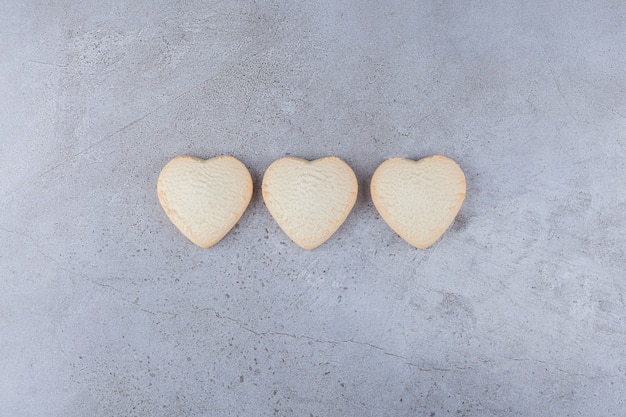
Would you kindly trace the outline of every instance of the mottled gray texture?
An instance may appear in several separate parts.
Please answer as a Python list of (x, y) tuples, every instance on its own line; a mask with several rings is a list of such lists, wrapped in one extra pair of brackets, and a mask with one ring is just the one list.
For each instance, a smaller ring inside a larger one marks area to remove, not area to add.
[[(145, 1), (21, 2), (8, 0), (0, 3), (0, 384), (0, 416), (521, 416), (623, 416), (626, 408), (626, 2), (609, 0), (532, 2), (507, 1), (221, 1), (195, 2)], [(310, 159), (337, 154), (355, 169), (361, 189), (355, 209), (334, 237), (310, 253), (293, 244), (272, 220), (259, 194), (262, 172), (272, 161), (289, 154)], [(417, 158), (436, 153), (451, 157), (465, 170), (469, 194), (454, 225), (429, 251), (418, 251), (396, 236), (377, 215), (368, 194), (369, 177), (387, 156)], [(234, 230), (210, 250), (195, 247), (174, 228), (157, 202), (156, 178), (167, 161), (180, 153), (206, 157), (231, 153), (249, 166), (256, 185), (252, 203)]]

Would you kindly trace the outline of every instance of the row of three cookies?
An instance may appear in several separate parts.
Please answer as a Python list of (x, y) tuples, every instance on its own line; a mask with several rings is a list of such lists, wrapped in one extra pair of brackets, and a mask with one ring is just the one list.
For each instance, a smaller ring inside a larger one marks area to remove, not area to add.
[[(329, 157), (311, 161), (287, 156), (272, 163), (264, 174), (262, 186), (263, 198), (271, 214), (282, 229), (295, 243), (306, 249), (314, 249), (326, 241), (342, 224), (355, 204), (358, 192), (358, 183), (353, 170), (339, 158)], [(223, 238), (239, 219), (249, 204), (252, 194), (252, 179), (247, 168), (235, 157), (221, 156), (206, 160), (188, 156), (179, 156), (168, 163), (160, 174), (158, 182), (158, 197), (168, 216), (181, 232), (197, 245), (208, 248)], [(423, 249), (428, 247), (442, 235), (454, 219), (465, 196), (465, 178), (459, 166), (447, 157), (436, 155), (416, 161), (400, 158), (389, 159), (378, 167), (372, 178), (371, 191), (374, 204), (390, 227), (412, 245)]]

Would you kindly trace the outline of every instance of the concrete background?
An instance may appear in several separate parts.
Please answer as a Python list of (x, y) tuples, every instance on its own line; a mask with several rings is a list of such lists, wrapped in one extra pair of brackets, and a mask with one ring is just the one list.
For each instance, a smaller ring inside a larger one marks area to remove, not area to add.
[[(115, 1), (9, 2), (0, 3), (0, 416), (36, 416), (623, 416), (626, 411), (626, 3), (619, 1), (391, 1), (121, 2)], [(353, 166), (362, 187), (356, 207), (340, 230), (322, 247), (307, 253), (288, 240), (271, 218), (258, 191), (263, 171), (271, 162), (287, 154), (313, 159), (335, 154)], [(440, 152), (456, 160), (466, 172), (469, 194), (453, 227), (429, 251), (416, 250), (397, 237), (375, 213), (367, 189), (372, 172), (384, 159), (394, 156), (417, 158)], [(185, 240), (167, 219), (156, 198), (156, 177), (166, 161), (180, 154), (237, 156), (251, 169), (256, 185), (253, 201), (236, 228), (213, 249), (201, 250)]]

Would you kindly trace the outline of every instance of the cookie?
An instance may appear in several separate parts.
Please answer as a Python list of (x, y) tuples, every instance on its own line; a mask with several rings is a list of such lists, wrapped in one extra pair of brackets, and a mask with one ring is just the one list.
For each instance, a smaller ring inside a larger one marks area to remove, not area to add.
[(387, 224), (401, 237), (413, 246), (422, 249), (428, 248), (444, 233), (454, 220), (461, 207), (466, 194), (466, 181), (463, 171), (453, 160), (441, 155), (434, 155), (417, 161), (401, 158), (392, 158), (382, 163), (376, 170), (371, 181), (371, 195), (375, 206)]
[(347, 164), (337, 157), (328, 157), (311, 161), (293, 157), (286, 157), (276, 161), (269, 166), (264, 175), (262, 185), (262, 195), (269, 212), (284, 232), (299, 246), (308, 250), (316, 248), (332, 236), (345, 220), (356, 202), (358, 191), (358, 184), (355, 174)]
[(253, 188), (251, 175), (243, 163), (231, 156), (220, 156), (206, 160), (190, 156), (178, 156), (170, 161), (161, 171), (157, 184), (158, 198), (167, 215), (181, 233), (198, 246), (205, 248), (211, 247), (218, 242), (227, 234), (240, 218), (250, 202)]

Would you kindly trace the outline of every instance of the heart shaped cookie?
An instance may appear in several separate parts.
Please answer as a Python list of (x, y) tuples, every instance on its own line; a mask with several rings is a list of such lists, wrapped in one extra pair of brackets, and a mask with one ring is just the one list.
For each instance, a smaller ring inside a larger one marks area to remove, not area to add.
[(465, 197), (466, 189), (466, 181), (462, 170), (453, 160), (441, 155), (435, 155), (416, 161), (400, 158), (392, 158), (382, 163), (375, 172), (371, 181), (371, 195), (375, 206), (388, 225), (405, 240), (417, 248), (425, 249), (432, 245), (448, 228), (456, 216)]
[(314, 249), (326, 241), (342, 224), (355, 204), (358, 191), (358, 184), (355, 174), (347, 164), (337, 157), (328, 157), (312, 161), (287, 156), (272, 163), (265, 172), (262, 184), (262, 192), (265, 203), (272, 216), (285, 233), (297, 244), (305, 249)]
[(211, 247), (223, 238), (237, 222), (249, 204), (252, 194), (252, 178), (246, 167), (236, 158), (229, 156), (220, 156), (206, 160), (190, 156), (178, 156), (170, 161), (160, 173), (157, 186), (159, 200), (168, 217), (181, 232), (195, 244), (204, 248)]

